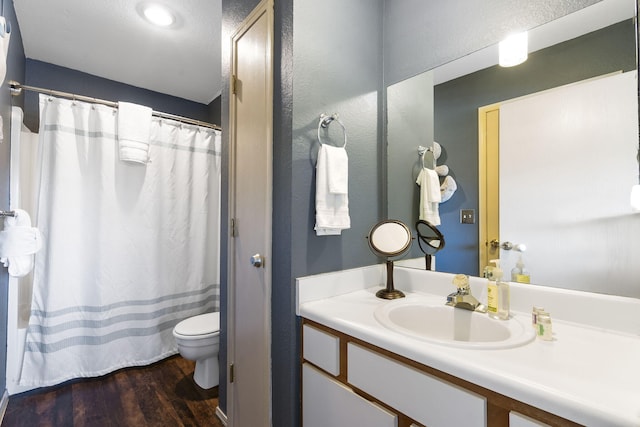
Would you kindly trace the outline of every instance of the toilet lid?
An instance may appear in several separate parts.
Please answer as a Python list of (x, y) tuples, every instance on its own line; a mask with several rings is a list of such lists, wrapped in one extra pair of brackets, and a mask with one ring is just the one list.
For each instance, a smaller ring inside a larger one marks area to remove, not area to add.
[(214, 313), (208, 313), (188, 318), (178, 323), (174, 329), (177, 334), (188, 336), (203, 335), (219, 332), (220, 326), (220, 319), (219, 312)]

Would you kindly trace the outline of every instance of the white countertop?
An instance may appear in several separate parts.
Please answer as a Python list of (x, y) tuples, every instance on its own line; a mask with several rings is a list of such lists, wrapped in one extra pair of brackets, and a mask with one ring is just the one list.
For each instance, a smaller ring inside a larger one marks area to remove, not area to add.
[[(640, 336), (636, 333), (623, 332), (559, 319), (552, 312), (554, 340), (549, 342), (537, 339), (520, 347), (505, 349), (466, 349), (431, 343), (415, 339), (383, 327), (373, 316), (377, 307), (390, 302), (374, 297), (380, 285), (370, 287), (372, 280), (374, 285), (382, 271), (376, 266), (334, 274), (313, 276), (311, 280), (298, 279), (298, 314), (303, 317), (478, 385), (584, 425), (640, 426)], [(446, 300), (445, 288), (433, 282), (450, 277), (441, 273), (407, 272), (413, 279), (398, 274), (406, 283), (400, 283), (396, 274), (396, 287), (404, 290), (408, 299), (435, 295), (425, 290), (437, 290), (436, 296)], [(529, 322), (530, 312), (513, 311), (514, 315), (523, 322)], [(422, 280), (426, 277), (432, 282), (425, 286), (415, 286), (415, 277)], [(511, 292), (517, 302), (521, 296), (516, 285)], [(483, 285), (482, 279), (474, 279), (472, 290)], [(637, 309), (634, 301), (622, 301), (622, 308), (626, 303)], [(605, 297), (604, 305), (615, 305)], [(640, 317), (636, 310), (631, 316)], [(322, 290), (324, 281), (328, 287)], [(603, 319), (605, 325), (611, 320)]]

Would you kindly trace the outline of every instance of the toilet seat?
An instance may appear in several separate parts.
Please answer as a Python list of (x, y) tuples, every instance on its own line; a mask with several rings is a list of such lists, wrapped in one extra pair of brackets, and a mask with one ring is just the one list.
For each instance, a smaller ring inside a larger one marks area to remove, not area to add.
[(188, 318), (178, 323), (174, 329), (174, 334), (186, 337), (194, 337), (213, 336), (219, 334), (220, 324), (220, 316), (218, 311), (214, 313), (208, 313)]

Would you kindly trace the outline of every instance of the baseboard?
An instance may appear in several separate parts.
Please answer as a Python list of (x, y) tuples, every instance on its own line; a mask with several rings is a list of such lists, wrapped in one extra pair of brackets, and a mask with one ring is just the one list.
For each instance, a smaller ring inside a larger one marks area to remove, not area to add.
[(215, 410), (215, 413), (224, 426), (227, 426), (228, 424), (228, 420), (226, 415), (221, 409), (218, 405)]
[(5, 389), (4, 393), (3, 394), (2, 399), (0, 402), (0, 423), (1, 425), (4, 418), (4, 417), (8, 404), (9, 395), (7, 390)]

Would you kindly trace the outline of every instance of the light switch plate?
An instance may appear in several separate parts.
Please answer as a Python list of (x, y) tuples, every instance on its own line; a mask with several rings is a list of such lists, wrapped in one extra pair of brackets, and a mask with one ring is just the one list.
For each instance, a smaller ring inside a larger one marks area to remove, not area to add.
[(475, 210), (473, 209), (461, 209), (460, 212), (460, 223), (465, 224), (474, 224), (475, 222)]

